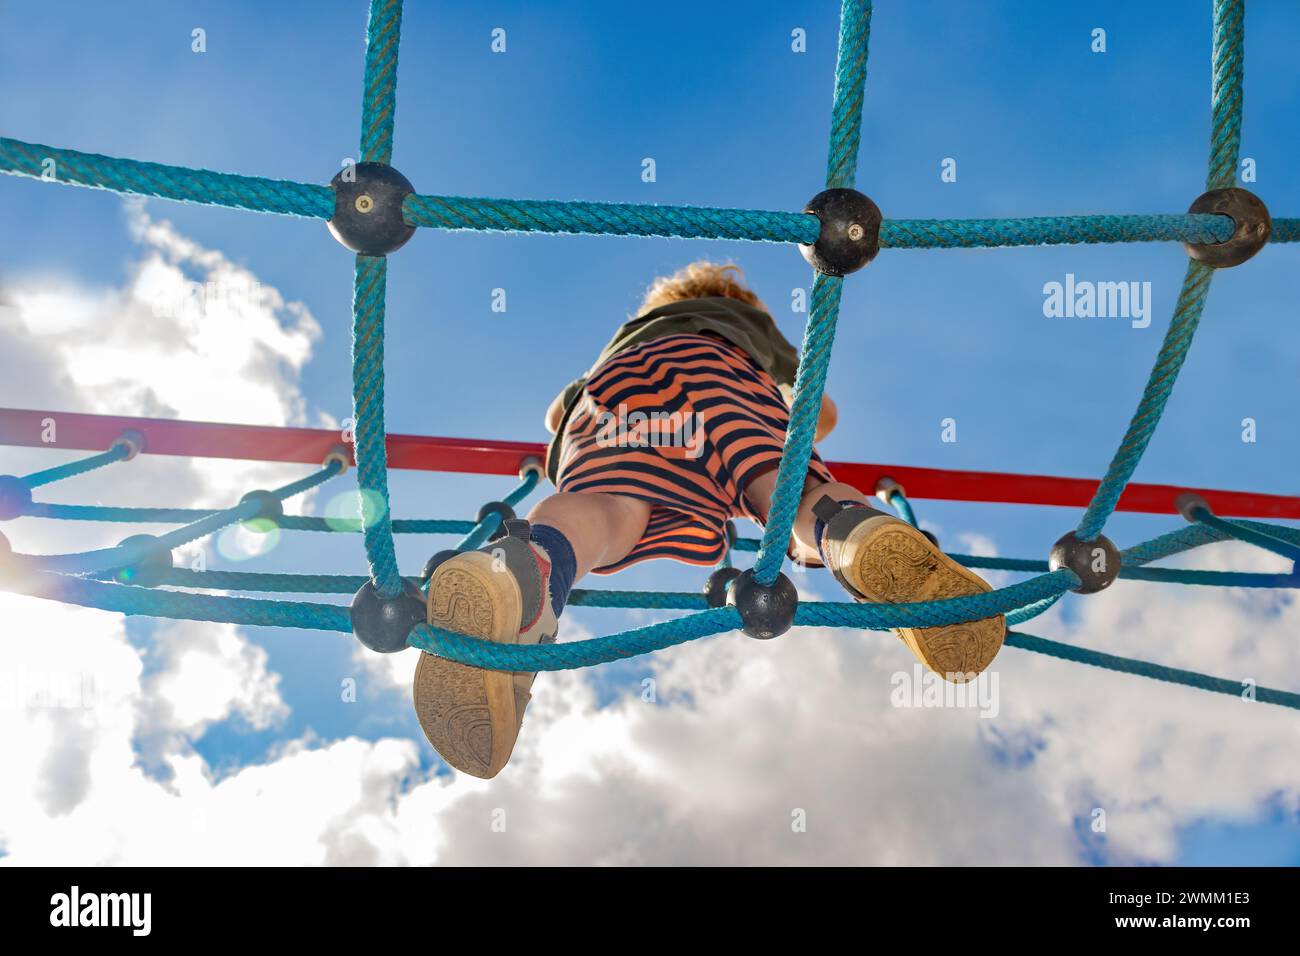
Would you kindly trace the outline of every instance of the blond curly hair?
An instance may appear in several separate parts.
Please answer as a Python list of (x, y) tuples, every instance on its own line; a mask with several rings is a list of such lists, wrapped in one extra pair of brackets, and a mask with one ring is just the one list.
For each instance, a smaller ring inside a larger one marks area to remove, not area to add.
[(722, 264), (706, 260), (698, 260), (687, 265), (670, 275), (657, 277), (649, 286), (637, 314), (642, 314), (672, 302), (690, 299), (714, 297), (726, 297), (733, 298), (762, 309), (766, 309), (759, 297), (744, 284), (744, 274), (740, 267), (731, 263)]

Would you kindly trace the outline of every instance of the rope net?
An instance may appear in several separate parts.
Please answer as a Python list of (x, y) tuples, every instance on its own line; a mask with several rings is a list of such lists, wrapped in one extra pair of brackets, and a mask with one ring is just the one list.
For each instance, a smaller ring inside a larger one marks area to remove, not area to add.
[[(385, 255), (355, 256), (353, 354), (354, 448), (304, 478), (276, 490), (251, 492), (226, 509), (134, 508), (36, 503), (31, 490), (134, 458), (143, 442), (126, 436), (98, 455), (22, 477), (0, 476), (0, 517), (176, 524), (160, 536), (136, 535), (114, 548), (59, 555), (16, 554), (0, 535), (0, 587), (16, 593), (127, 614), (345, 632), (354, 631), (347, 606), (199, 593), (204, 590), (298, 595), (355, 593), (365, 587), (390, 600), (424, 581), (399, 574), (394, 534), (458, 534), (460, 551), (480, 547), (502, 523), (499, 509), (475, 521), (394, 519), (389, 508), (384, 407)], [(412, 191), (401, 199), (399, 228), (746, 240), (807, 245), (817, 242), (823, 226), (813, 213), (723, 208), (422, 195)], [(339, 215), (334, 187), (136, 161), (0, 137), (0, 173), (135, 195), (332, 221)], [(504, 645), (416, 623), (407, 645), (479, 668), (543, 672), (591, 666), (648, 653), (742, 626), (736, 607), (711, 607), (703, 593), (576, 589), (568, 603), (579, 606), (679, 610), (686, 615), (594, 639), (539, 645)], [(1130, 242), (1226, 243), (1238, 226), (1228, 214), (1198, 212), (1166, 215), (1099, 215), (963, 220), (882, 219), (878, 247), (897, 249), (961, 248)], [(838, 318), (843, 278), (817, 271), (772, 506), (761, 540), (734, 539), (732, 551), (755, 552), (753, 578), (769, 585), (780, 575), (808, 464)], [(1041, 561), (951, 555), (969, 567), (1032, 573), (1034, 577), (987, 593), (906, 604), (800, 602), (793, 624), (881, 630), (946, 625), (1002, 614), (1016, 627), (1044, 612), (1082, 581), (1076, 572)], [(369, 569), (367, 576), (201, 571), (171, 566), (171, 550), (240, 522), (267, 521), (287, 530), (361, 534)], [(1214, 269), (1191, 259), (1173, 317), (1132, 420), (1074, 532), (1081, 541), (1096, 540), (1117, 506), (1160, 420), (1201, 318)], [(1119, 578), (1190, 585), (1255, 588), (1300, 588), (1298, 573), (1260, 574), (1145, 567), (1155, 561), (1225, 539), (1243, 540), (1292, 559), (1300, 556), (1300, 531), (1277, 524), (1218, 518), (1202, 503), (1187, 513), (1190, 525), (1123, 550)], [(871, 17), (871, 0), (842, 0), (826, 178), (826, 189), (852, 189), (857, 165)], [(1213, 0), (1211, 134), (1207, 183), (1212, 190), (1234, 185), (1241, 136), (1244, 0)], [(402, 0), (371, 0), (367, 30), (360, 143), (362, 162), (387, 166), (392, 154)], [(1224, 694), (1242, 694), (1243, 683), (1092, 651), (1011, 630), (1006, 645), (1067, 660)], [(354, 456), (363, 518), (350, 520), (284, 515), (282, 503), (341, 474)], [(515, 506), (536, 488), (542, 471), (531, 464), (503, 503)], [(1273, 219), (1270, 243), (1300, 240), (1300, 219)], [(1300, 694), (1257, 687), (1255, 699), (1300, 710)], [(916, 524), (914, 511), (900, 487), (884, 497), (907, 522)]]

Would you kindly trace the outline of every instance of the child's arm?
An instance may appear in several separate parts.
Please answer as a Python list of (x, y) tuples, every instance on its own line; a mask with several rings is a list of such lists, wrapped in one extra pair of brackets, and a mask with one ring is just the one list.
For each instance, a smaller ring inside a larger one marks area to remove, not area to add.
[(564, 392), (555, 397), (546, 411), (544, 420), (546, 429), (553, 434), (557, 431), (559, 423), (564, 413)]

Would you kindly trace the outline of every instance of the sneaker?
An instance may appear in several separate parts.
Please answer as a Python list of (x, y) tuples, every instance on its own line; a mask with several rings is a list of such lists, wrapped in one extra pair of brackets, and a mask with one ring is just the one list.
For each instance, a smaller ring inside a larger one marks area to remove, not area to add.
[[(907, 603), (951, 598), (992, 591), (982, 578), (944, 554), (930, 538), (906, 522), (868, 507), (845, 506), (824, 495), (813, 508), (826, 527), (821, 546), (827, 567), (856, 600), (867, 602)], [(1003, 614), (990, 618), (936, 627), (893, 629), (922, 663), (952, 683), (965, 683), (988, 667), (1000, 649), (1007, 631)]]
[[(553, 643), (558, 626), (549, 595), (550, 563), (543, 549), (529, 540), (529, 522), (512, 518), (505, 522), (506, 535), (478, 551), (454, 553), (434, 568), (427, 587), (427, 622), (432, 626), (488, 640), (520, 644)], [(536, 673), (495, 671), (473, 667), (422, 652), (417, 667), (413, 687), (414, 708), (427, 739), (451, 767), (477, 777), (492, 778), (504, 767), (512, 754)]]

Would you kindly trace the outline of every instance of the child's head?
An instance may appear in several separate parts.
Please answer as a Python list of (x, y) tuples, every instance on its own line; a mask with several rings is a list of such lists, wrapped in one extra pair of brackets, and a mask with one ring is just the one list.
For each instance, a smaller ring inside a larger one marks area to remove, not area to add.
[(705, 260), (699, 260), (680, 269), (671, 275), (657, 277), (648, 288), (638, 314), (643, 314), (661, 306), (680, 300), (714, 297), (727, 297), (736, 299), (761, 309), (766, 309), (760, 298), (743, 284), (743, 271), (734, 264), (721, 264)]

